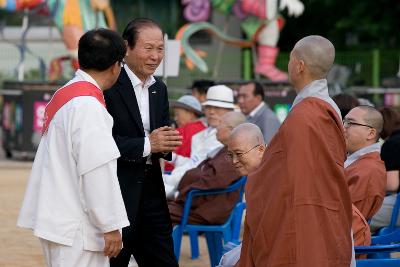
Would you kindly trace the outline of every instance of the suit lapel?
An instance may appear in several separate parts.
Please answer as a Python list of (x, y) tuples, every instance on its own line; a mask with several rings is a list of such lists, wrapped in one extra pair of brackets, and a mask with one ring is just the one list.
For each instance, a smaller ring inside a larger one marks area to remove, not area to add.
[(144, 134), (144, 130), (142, 121), (134, 89), (130, 80), (124, 68), (121, 68), (121, 73), (118, 80), (119, 84), (120, 84), (118, 92), (121, 94), (123, 102), (124, 102), (135, 123), (137, 124)]
[(155, 117), (157, 109), (157, 105), (156, 101), (158, 92), (156, 84), (158, 83), (156, 83), (154, 84), (148, 88), (149, 92), (149, 104), (150, 122), (150, 130), (152, 131), (156, 128), (155, 121), (156, 123), (156, 119)]

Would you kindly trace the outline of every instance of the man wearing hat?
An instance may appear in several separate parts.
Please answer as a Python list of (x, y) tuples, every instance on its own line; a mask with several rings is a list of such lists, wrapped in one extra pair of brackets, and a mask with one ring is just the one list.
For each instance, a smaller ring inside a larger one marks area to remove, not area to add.
[(182, 145), (176, 148), (176, 149), (172, 154), (172, 160), (166, 163), (164, 171), (170, 172), (173, 171), (175, 159), (182, 157), (187, 159), (190, 158), (191, 145), (192, 141), (192, 136), (208, 127), (205, 124), (200, 118), (204, 115), (202, 111), (200, 102), (193, 96), (189, 95), (184, 95), (177, 100), (171, 102), (171, 106), (174, 112), (174, 118), (178, 126), (177, 130), (182, 137)]
[(163, 176), (167, 197), (174, 197), (177, 192), (177, 187), (182, 177), (186, 171), (196, 167), (204, 160), (208, 157), (212, 157), (213, 151), (218, 151), (223, 145), (216, 139), (216, 128), (220, 123), (221, 116), (230, 111), (233, 111), (235, 107), (233, 101), (233, 93), (232, 89), (224, 85), (217, 85), (209, 88), (206, 101), (202, 103), (206, 119), (208, 124), (207, 128), (192, 136), (192, 140), (190, 158), (178, 157), (175, 161), (175, 167), (171, 174), (164, 174)]

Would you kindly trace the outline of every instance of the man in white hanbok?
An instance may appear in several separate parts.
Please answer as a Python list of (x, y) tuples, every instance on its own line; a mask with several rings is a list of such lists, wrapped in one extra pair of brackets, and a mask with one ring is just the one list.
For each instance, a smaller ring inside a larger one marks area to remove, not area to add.
[(32, 229), (41, 242), (47, 266), (86, 266), (101, 267), (109, 266), (109, 257), (116, 257), (122, 248), (120, 229), (129, 225), (117, 177), (117, 159), (120, 154), (112, 136), (113, 119), (106, 110), (102, 91), (108, 89), (117, 79), (126, 50), (123, 40), (117, 33), (106, 29), (98, 29), (87, 32), (80, 38), (78, 55), (80, 67), (73, 79), (56, 92), (46, 108), (43, 135), (36, 154), (24, 199), (18, 220), (18, 226)]

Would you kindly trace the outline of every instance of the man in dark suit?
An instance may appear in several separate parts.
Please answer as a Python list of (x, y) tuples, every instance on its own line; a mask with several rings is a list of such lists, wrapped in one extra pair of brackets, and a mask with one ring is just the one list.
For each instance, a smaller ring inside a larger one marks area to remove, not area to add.
[(126, 64), (122, 69), (118, 80), (105, 96), (108, 111), (114, 118), (113, 135), (122, 156), (118, 160), (117, 173), (130, 224), (130, 226), (123, 229), (123, 248), (118, 257), (110, 259), (110, 267), (128, 266), (132, 254), (140, 267), (174, 267), (179, 266), (173, 254), (172, 229), (159, 162), (160, 158), (170, 159), (170, 152), (181, 144), (181, 136), (174, 130), (169, 127), (169, 109), (167, 89), (163, 82), (152, 76), (164, 56), (164, 43), (162, 30), (156, 23), (148, 19), (136, 19), (128, 23), (123, 33), (127, 49), (125, 60)]
[(278, 130), (281, 124), (277, 116), (271, 109), (264, 101), (264, 90), (262, 86), (259, 82), (254, 81), (243, 85), (239, 88), (238, 95), (238, 103), (241, 110), (243, 114), (247, 116), (247, 122), (255, 124), (260, 128), (263, 134), (264, 138), (265, 144), (268, 144)]

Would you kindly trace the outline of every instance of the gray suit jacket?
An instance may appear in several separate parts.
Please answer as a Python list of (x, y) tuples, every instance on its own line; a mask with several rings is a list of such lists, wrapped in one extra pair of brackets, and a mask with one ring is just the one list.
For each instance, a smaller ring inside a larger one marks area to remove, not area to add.
[(247, 121), (247, 122), (256, 124), (261, 130), (263, 134), (265, 143), (268, 144), (279, 128), (281, 123), (275, 113), (271, 110), (267, 104), (266, 104), (253, 116), (248, 116)]

